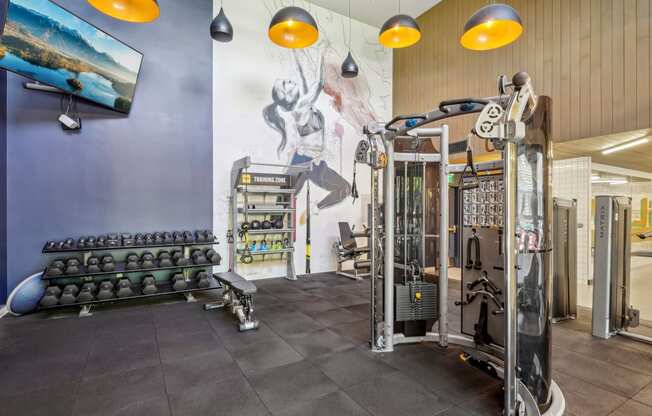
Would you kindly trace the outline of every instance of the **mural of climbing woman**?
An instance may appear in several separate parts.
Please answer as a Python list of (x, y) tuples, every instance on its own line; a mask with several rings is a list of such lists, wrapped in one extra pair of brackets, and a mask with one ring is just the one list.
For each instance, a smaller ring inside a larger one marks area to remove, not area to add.
[[(360, 68), (360, 75), (353, 79), (341, 78), (340, 66), (348, 51), (348, 18), (306, 2), (296, 0), (297, 6), (306, 7), (319, 23), (320, 39), (310, 48), (293, 50), (279, 47), (267, 38), (266, 28), (272, 15), (284, 4), (277, 0), (264, 0), (240, 5), (233, 3), (229, 8), (229, 18), (243, 28), (232, 45), (214, 44), (213, 110), (214, 154), (214, 221), (216, 235), (224, 235), (227, 228), (229, 173), (233, 161), (249, 155), (254, 162), (282, 164), (294, 167), (307, 167), (309, 172), (300, 179), (297, 211), (299, 218), (297, 222), (296, 264), (302, 264), (301, 239), (304, 234), (305, 222), (300, 219), (306, 213), (305, 181), (311, 181), (310, 194), (311, 231), (313, 235), (323, 235), (324, 246), (312, 246), (312, 272), (335, 270), (331, 244), (337, 239), (337, 221), (346, 221), (361, 225), (365, 213), (360, 203), (354, 206), (350, 197), (353, 166), (353, 152), (362, 135), (363, 126), (373, 120), (388, 120), (391, 116), (391, 81), (392, 53), (377, 44), (377, 28), (355, 21), (352, 28), (351, 49)], [(369, 190), (368, 181), (360, 180), (357, 185), (362, 201)], [(251, 51), (242, 55), (241, 50)]]

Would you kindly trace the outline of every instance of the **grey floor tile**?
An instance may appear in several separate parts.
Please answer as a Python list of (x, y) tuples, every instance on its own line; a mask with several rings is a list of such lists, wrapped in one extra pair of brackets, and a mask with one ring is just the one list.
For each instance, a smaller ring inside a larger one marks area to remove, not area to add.
[(337, 386), (325, 375), (319, 369), (308, 362), (300, 362), (282, 366), (248, 376), (249, 381), (269, 410), (273, 412), (278, 412), (298, 403), (313, 400), (338, 390)]
[(7, 416), (40, 416), (44, 415), (53, 416), (67, 416), (72, 414), (74, 405), (74, 392), (77, 385), (59, 385), (54, 387), (42, 390), (30, 391), (8, 396), (0, 395), (0, 400), (2, 408), (1, 413)]
[(612, 413), (611, 416), (652, 416), (652, 408), (645, 405), (632, 400), (628, 401), (619, 408)]
[(637, 401), (652, 407), (652, 382), (633, 397)]
[(340, 390), (317, 399), (297, 404), (277, 413), (274, 413), (275, 416), (304, 416), (308, 415), (313, 416), (370, 416), (368, 412), (354, 401), (345, 393)]
[(161, 360), (164, 362), (177, 360), (211, 352), (223, 350), (222, 343), (214, 331), (210, 330), (209, 331), (196, 333), (170, 335), (163, 337), (159, 337), (159, 347)]
[(348, 323), (356, 321), (361, 320), (361, 317), (357, 314), (351, 311), (344, 308), (338, 308), (329, 310), (309, 313), (310, 316), (325, 326), (332, 327), (344, 323)]
[(163, 397), (167, 405), (162, 369), (158, 366), (149, 367), (101, 376), (86, 380), (80, 384), (76, 391), (76, 398), (74, 410), (74, 414), (84, 415), (89, 414), (108, 414), (109, 409), (115, 410), (136, 403), (151, 399)]
[(345, 351), (340, 352), (319, 358), (315, 363), (326, 375), (342, 388), (348, 387), (365, 382), (382, 375), (397, 371), (397, 370), (370, 356), (371, 352), (364, 352), (359, 349), (350, 349)]
[[(575, 353), (571, 353), (554, 362), (555, 371), (573, 376), (605, 389), (628, 397), (632, 397), (636, 394), (644, 387), (652, 382), (652, 377), (612, 364), (600, 361)], [(608, 373), (609, 377), (605, 377)]]
[(223, 416), (227, 415), (250, 416), (263, 416), (269, 413), (253, 389), (244, 377), (240, 377), (218, 382), (205, 383), (198, 386), (170, 396), (170, 402), (173, 415), (178, 416)]
[(423, 416), (432, 416), (451, 407), (452, 403), (444, 398), (435, 395), (427, 391), (419, 384), (404, 375), (396, 373), (391, 373), (361, 384), (356, 385), (345, 390), (356, 402), (362, 405), (375, 416), (391, 416), (400, 415)]
[(314, 359), (320, 356), (345, 350), (354, 347), (355, 345), (331, 330), (324, 328), (312, 332), (289, 335), (284, 338), (294, 349), (306, 358)]
[(554, 377), (565, 397), (567, 410), (577, 416), (603, 416), (608, 415), (624, 403), (627, 399), (624, 397), (608, 391), (576, 378), (557, 372)]
[(303, 357), (288, 344), (280, 338), (252, 344), (232, 352), (232, 355), (242, 370), (246, 373), (251, 373), (285, 365), (303, 360)]
[(169, 394), (174, 394), (204, 383), (216, 382), (239, 376), (241, 375), (241, 371), (229, 353), (222, 349), (187, 358), (162, 363), (166, 389)]
[(465, 410), (467, 415), (472, 416), (495, 416), (503, 414), (503, 405), (504, 395), (501, 388), (496, 388), (491, 391), (475, 397), (473, 399), (466, 401), (459, 406)]
[(369, 319), (370, 313), (370, 307), (369, 303), (365, 303), (363, 304), (355, 305), (347, 307), (346, 309), (350, 311), (359, 315), (361, 319)]
[(92, 411), (83, 413), (75, 413), (74, 416), (162, 416), (167, 416), (171, 415), (167, 396), (159, 396), (127, 404), (116, 401), (102, 408), (98, 408)]

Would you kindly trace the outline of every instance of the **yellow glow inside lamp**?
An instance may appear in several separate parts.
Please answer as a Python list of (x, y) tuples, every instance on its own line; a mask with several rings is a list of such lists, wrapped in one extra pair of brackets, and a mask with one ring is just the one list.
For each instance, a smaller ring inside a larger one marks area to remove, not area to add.
[(271, 41), (282, 47), (294, 49), (309, 47), (318, 40), (319, 34), (316, 21), (307, 11), (299, 7), (291, 6), (279, 10), (273, 17), (270, 23), (268, 31), (268, 35)]
[(420, 28), (416, 21), (410, 16), (402, 14), (394, 15), (384, 23), (380, 31), (379, 38), (379, 42), (384, 46), (390, 48), (403, 48), (411, 46), (415, 44), (420, 40), (421, 36)]
[(92, 6), (101, 12), (114, 18), (125, 21), (135, 23), (146, 23), (156, 20), (160, 14), (160, 9), (156, 0), (87, 0)]
[(517, 11), (510, 6), (505, 4), (496, 3), (484, 6), (473, 14), (464, 26), (464, 32), (460, 40), (463, 47), (467, 49), (479, 51), (491, 50), (505, 46), (515, 41), (520, 37), (524, 30), (521, 19)]

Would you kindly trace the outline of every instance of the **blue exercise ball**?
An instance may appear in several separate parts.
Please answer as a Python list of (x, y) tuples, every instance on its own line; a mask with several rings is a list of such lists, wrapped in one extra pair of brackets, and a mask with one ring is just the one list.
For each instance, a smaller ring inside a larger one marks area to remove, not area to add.
[(42, 280), (42, 272), (39, 272), (30, 276), (24, 280), (12, 291), (7, 300), (7, 311), (13, 315), (19, 316), (36, 310), (40, 301), (44, 294), (47, 283)]

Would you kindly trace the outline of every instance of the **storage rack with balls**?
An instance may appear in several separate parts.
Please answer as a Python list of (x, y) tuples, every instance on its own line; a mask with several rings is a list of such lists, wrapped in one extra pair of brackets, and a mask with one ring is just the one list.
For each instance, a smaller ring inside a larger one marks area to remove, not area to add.
[[(286, 260), (286, 278), (296, 280), (293, 254), (296, 237), (296, 186), (300, 181), (301, 175), (308, 173), (308, 168), (276, 164), (252, 163), (248, 156), (234, 162), (231, 172), (231, 189), (230, 206), (231, 228), (228, 233), (229, 243), (229, 271), (237, 272), (240, 265), (247, 265), (258, 262)], [(284, 173), (272, 173), (280, 170)]]
[(41, 277), (48, 283), (39, 305), (39, 310), (69, 307), (81, 307), (80, 316), (90, 315), (91, 307), (97, 304), (173, 294), (183, 294), (188, 301), (194, 301), (193, 292), (216, 289), (220, 287), (212, 275), (212, 266), (221, 264), (221, 256), (212, 248), (217, 242), (212, 232), (208, 230), (199, 230), (194, 232), (188, 231), (110, 234), (47, 242), (42, 251), (51, 258)]

